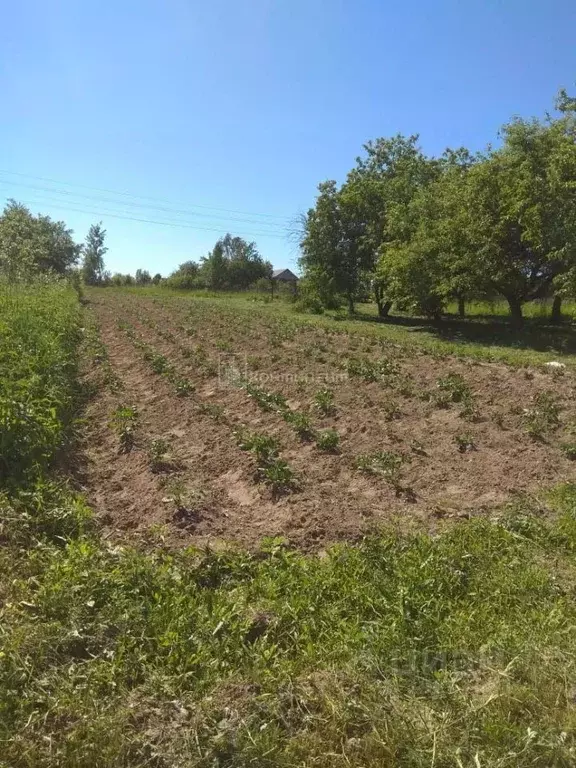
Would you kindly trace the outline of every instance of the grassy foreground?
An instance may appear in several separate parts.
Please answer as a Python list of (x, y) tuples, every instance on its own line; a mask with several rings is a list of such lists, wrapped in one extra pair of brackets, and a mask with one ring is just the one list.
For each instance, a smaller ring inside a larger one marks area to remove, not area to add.
[(70, 447), (73, 411), (80, 401), (77, 379), (78, 356), (83, 352), (81, 311), (73, 294), (58, 285), (0, 293), (0, 412), (2, 417), (0, 524), (0, 766), (129, 767), (347, 766), (458, 767), (574, 766), (576, 759), (576, 486), (563, 486), (538, 499), (518, 499), (492, 520), (465, 520), (439, 536), (399, 536), (388, 532), (354, 546), (340, 546), (320, 556), (304, 556), (270, 540), (257, 552), (172, 552), (157, 539), (146, 553), (101, 540), (84, 504), (55, 473)]

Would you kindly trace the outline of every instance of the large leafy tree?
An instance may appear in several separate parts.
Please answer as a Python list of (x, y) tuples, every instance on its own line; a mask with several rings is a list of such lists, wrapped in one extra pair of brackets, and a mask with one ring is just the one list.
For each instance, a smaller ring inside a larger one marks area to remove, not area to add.
[(446, 151), (435, 164), (435, 177), (414, 188), (410, 199), (389, 205), (387, 228), (388, 240), (381, 245), (381, 257), (377, 266), (377, 277), (388, 286), (388, 296), (400, 304), (418, 313), (439, 317), (447, 300), (455, 298), (461, 301), (481, 292), (483, 275), (468, 262), (471, 245), (462, 200), (467, 173), (477, 160), (464, 149)]
[(11, 199), (0, 217), (0, 270), (12, 279), (16, 279), (40, 273), (64, 275), (78, 260), (82, 247), (74, 241), (72, 230), (68, 229), (64, 223), (42, 215), (34, 216), (27, 207)]
[(462, 218), (467, 227), (471, 245), (464, 263), (474, 272), (481, 272), (486, 283), (507, 299), (513, 321), (516, 325), (522, 325), (522, 307), (525, 302), (544, 297), (562, 288), (573, 279), (576, 269), (576, 134), (573, 113), (566, 106), (566, 114), (555, 120), (514, 120), (502, 129), (503, 144), (470, 169), (461, 202), (465, 212)]
[[(339, 190), (333, 180), (320, 185), (315, 207), (309, 211), (304, 228), (301, 264), (306, 278), (317, 287), (318, 294), (325, 305), (333, 302), (335, 296), (344, 295), (351, 310), (360, 285), (371, 284), (380, 316), (386, 316), (391, 306), (391, 288), (388, 271), (383, 262), (396, 259), (398, 243), (408, 241), (410, 230), (406, 209), (419, 191), (432, 183), (439, 173), (440, 167), (439, 161), (425, 157), (418, 145), (418, 137), (397, 135), (391, 138), (381, 138), (364, 146), (364, 153)], [(375, 269), (379, 263), (383, 268)]]
[(338, 189), (335, 181), (326, 181), (320, 185), (315, 207), (310, 209), (306, 218), (301, 246), (300, 264), (308, 284), (312, 286), (322, 302), (326, 306), (336, 306), (340, 295), (345, 296), (350, 313), (354, 311), (355, 297), (361, 285), (364, 273), (370, 266), (370, 255), (362, 240), (366, 228), (361, 216), (361, 208), (358, 204), (357, 195), (348, 188)]
[(108, 249), (105, 245), (106, 232), (101, 223), (91, 225), (88, 232), (84, 248), (84, 256), (82, 268), (82, 274), (84, 282), (88, 285), (97, 285), (103, 283), (105, 270), (104, 257)]
[(432, 183), (438, 176), (440, 165), (436, 159), (426, 157), (419, 146), (417, 135), (405, 136), (399, 134), (390, 138), (380, 138), (364, 145), (365, 155), (357, 159), (356, 167), (349, 173), (345, 186), (354, 197), (361, 211), (360, 216), (365, 226), (361, 247), (365, 250), (364, 261), (372, 275), (372, 287), (380, 316), (386, 316), (391, 306), (391, 293), (386, 268), (375, 269), (379, 263), (383, 266), (390, 253), (390, 249), (408, 238), (410, 218), (405, 216), (406, 209), (418, 193)]

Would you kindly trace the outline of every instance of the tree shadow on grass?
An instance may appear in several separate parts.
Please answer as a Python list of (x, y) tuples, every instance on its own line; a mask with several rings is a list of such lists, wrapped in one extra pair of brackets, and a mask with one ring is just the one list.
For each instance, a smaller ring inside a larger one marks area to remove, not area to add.
[(424, 334), (448, 343), (476, 344), (483, 347), (496, 346), (525, 350), (563, 354), (576, 354), (576, 326), (567, 319), (559, 325), (552, 325), (547, 318), (526, 318), (524, 327), (520, 330), (513, 327), (508, 319), (501, 316), (489, 315), (476, 315), (470, 318), (462, 319), (451, 316), (444, 316), (439, 322), (423, 318), (398, 315), (383, 318), (356, 312), (353, 319), (374, 324), (405, 328), (408, 332)]

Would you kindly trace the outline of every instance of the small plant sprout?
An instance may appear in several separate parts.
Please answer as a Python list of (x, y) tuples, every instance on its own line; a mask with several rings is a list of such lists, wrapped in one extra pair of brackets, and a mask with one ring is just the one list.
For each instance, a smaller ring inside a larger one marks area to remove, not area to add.
[(334, 395), (333, 391), (327, 388), (322, 388), (315, 393), (314, 398), (314, 406), (321, 414), (326, 416), (333, 415), (335, 411), (334, 399)]
[(460, 452), (463, 453), (470, 451), (476, 450), (476, 447), (474, 439), (472, 435), (468, 433), (458, 434), (453, 438)]
[(439, 407), (447, 407), (452, 403), (461, 403), (465, 404), (472, 400), (472, 392), (469, 386), (463, 377), (457, 373), (449, 373), (444, 377), (440, 377), (437, 381), (437, 392), (435, 398), (436, 405)]
[(338, 432), (334, 429), (328, 429), (318, 433), (316, 437), (316, 445), (320, 450), (328, 452), (336, 452), (339, 446), (340, 437)]
[(565, 442), (560, 445), (561, 450), (566, 458), (572, 461), (576, 460), (576, 442)]
[(282, 416), (287, 423), (291, 425), (297, 435), (303, 440), (307, 440), (313, 437), (314, 433), (314, 429), (309, 416), (300, 412), (294, 411), (287, 409), (282, 412)]
[(364, 473), (381, 476), (388, 482), (398, 491), (400, 487), (400, 473), (404, 458), (401, 454), (396, 453), (389, 451), (382, 451), (374, 453), (359, 455), (356, 459), (355, 464), (356, 468)]
[(119, 438), (119, 453), (126, 453), (130, 452), (134, 446), (135, 438), (135, 431), (138, 419), (138, 413), (135, 407), (131, 406), (122, 405), (115, 410), (112, 416), (111, 423)]
[(560, 406), (555, 395), (551, 392), (547, 391), (539, 392), (534, 398), (532, 407), (524, 410), (523, 415), (523, 423), (528, 434), (535, 440), (544, 440), (547, 434), (557, 429), (560, 425), (559, 412), (560, 414)]
[(169, 449), (169, 443), (164, 439), (158, 438), (152, 440), (149, 450), (149, 457), (152, 471), (156, 472), (160, 471), (165, 467), (167, 462), (166, 455)]
[(283, 459), (277, 458), (265, 466), (259, 467), (259, 471), (263, 477), (265, 481), (271, 488), (274, 494), (278, 494), (282, 492), (286, 492), (294, 489), (297, 485), (295, 472)]

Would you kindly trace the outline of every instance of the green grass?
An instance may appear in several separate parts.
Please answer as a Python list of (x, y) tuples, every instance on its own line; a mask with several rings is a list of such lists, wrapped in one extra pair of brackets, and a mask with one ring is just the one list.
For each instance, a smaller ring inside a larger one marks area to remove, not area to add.
[[(155, 545), (144, 551), (101, 539), (84, 504), (55, 474), (54, 461), (70, 433), (72, 405), (77, 402), (76, 367), (80, 319), (75, 297), (58, 287), (0, 296), (4, 332), (0, 337), (0, 360), (21, 358), (14, 370), (3, 367), (0, 388), (4, 404), (10, 396), (42, 407), (39, 417), (12, 427), (9, 445), (20, 445), (19, 461), (4, 460), (10, 481), (0, 496), (0, 765), (12, 768), (214, 767), (425, 768), (543, 768), (573, 766), (576, 759), (576, 485), (562, 485), (539, 499), (519, 498), (489, 519), (470, 519), (433, 536), (385, 530), (354, 545), (341, 545), (315, 556), (291, 551), (279, 540), (266, 541), (259, 551), (170, 551), (159, 536)], [(274, 451), (275, 444), (248, 434), (249, 448)], [(50, 409), (59, 438), (42, 426)]]

